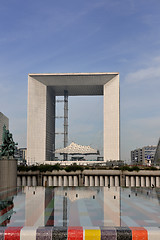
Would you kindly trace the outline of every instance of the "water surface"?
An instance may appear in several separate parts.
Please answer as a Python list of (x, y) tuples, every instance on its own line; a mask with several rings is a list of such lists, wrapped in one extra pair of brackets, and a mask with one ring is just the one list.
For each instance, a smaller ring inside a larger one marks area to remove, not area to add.
[(155, 227), (160, 225), (160, 188), (140, 188), (100, 187), (32, 187), (25, 187), (7, 191), (0, 191), (0, 226), (36, 226), (34, 227), (43, 226), (142, 226), (144, 227), (151, 226)]

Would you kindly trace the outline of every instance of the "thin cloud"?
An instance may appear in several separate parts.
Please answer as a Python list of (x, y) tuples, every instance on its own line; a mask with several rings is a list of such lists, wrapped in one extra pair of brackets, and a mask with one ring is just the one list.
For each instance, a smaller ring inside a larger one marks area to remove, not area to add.
[(158, 117), (149, 117), (149, 115), (147, 119), (146, 117), (144, 118), (138, 118), (130, 121), (130, 124), (133, 126), (139, 126), (139, 128), (143, 128), (141, 127), (148, 129), (150, 128), (155, 129), (160, 129), (160, 116)]
[(140, 82), (142, 82), (147, 83), (145, 82), (149, 81), (153, 83), (151, 84), (159, 82), (160, 78), (160, 67), (159, 65), (160, 61), (160, 57), (158, 56), (159, 57), (155, 57), (149, 67), (137, 70), (137, 71), (127, 74), (125, 78), (125, 82), (128, 83), (132, 84)]

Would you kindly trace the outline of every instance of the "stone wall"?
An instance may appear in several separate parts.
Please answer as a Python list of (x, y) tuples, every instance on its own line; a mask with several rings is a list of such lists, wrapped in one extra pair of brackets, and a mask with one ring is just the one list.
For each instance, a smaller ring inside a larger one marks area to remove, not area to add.
[(17, 160), (13, 158), (9, 159), (8, 159), (5, 157), (3, 157), (0, 161), (0, 189), (4, 189), (9, 188), (7, 189), (14, 188), (17, 186)]

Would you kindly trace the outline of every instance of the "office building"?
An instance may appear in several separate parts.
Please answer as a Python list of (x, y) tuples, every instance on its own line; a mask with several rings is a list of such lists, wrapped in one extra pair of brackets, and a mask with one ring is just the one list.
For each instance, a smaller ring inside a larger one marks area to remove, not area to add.
[(7, 130), (8, 128), (9, 130), (9, 120), (4, 114), (0, 112), (0, 146), (2, 143), (3, 130), (3, 126), (5, 125)]
[(154, 158), (154, 164), (156, 165), (160, 165), (160, 137), (159, 139), (156, 150)]
[(156, 150), (156, 146), (148, 145), (150, 146), (145, 146), (141, 148), (138, 148), (132, 151), (131, 152), (131, 164), (148, 165), (150, 165), (154, 163), (154, 158)]
[(17, 148), (16, 146), (15, 154), (14, 155), (18, 162), (17, 161), (18, 165), (25, 165), (27, 161), (27, 148)]

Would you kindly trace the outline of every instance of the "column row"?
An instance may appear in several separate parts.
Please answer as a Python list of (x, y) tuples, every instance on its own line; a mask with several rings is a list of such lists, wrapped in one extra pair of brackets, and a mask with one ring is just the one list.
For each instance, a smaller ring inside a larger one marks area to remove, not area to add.
[(53, 176), (43, 176), (43, 186), (79, 186), (79, 177), (77, 175), (73, 176), (66, 176), (57, 175)]
[(90, 175), (92, 176), (85, 175), (84, 178), (84, 186), (108, 186), (106, 187), (111, 186), (111, 187), (114, 186), (120, 186), (120, 177), (118, 176), (98, 176)]
[(158, 176), (125, 176), (125, 186), (128, 187), (160, 187), (160, 177)]
[[(82, 185), (85, 186), (112, 186), (120, 186), (120, 176), (105, 176), (89, 175), (85, 175), (83, 176)], [(158, 176), (125, 176), (125, 180), (124, 185), (126, 187), (160, 187), (160, 177)], [(42, 185), (45, 186), (79, 186), (79, 175), (72, 176), (60, 175), (55, 175), (53, 176), (43, 176), (42, 181)], [(34, 187), (38, 185), (37, 177), (35, 176), (18, 176), (17, 179), (17, 186), (34, 186)]]
[(36, 176), (21, 176), (23, 177), (18, 176), (17, 179), (17, 184), (18, 188), (20, 186), (33, 186), (33, 187), (37, 186), (37, 180)]

